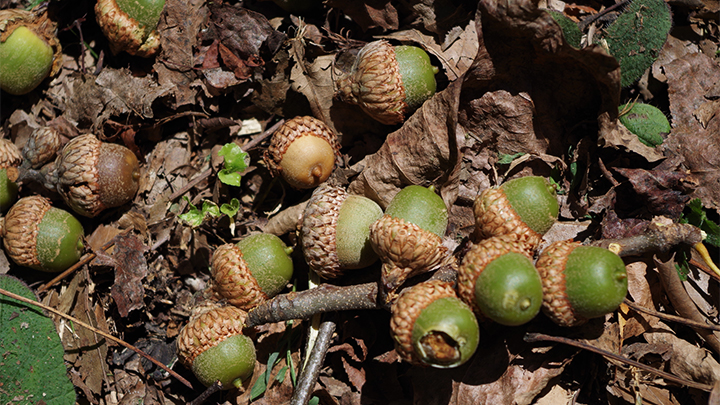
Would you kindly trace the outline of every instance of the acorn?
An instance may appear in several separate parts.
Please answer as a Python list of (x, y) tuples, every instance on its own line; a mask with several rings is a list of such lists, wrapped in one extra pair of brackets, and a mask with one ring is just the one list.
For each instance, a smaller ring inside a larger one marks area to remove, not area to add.
[(55, 75), (61, 69), (61, 46), (56, 36), (57, 29), (55, 23), (48, 19), (47, 13), (43, 12), (36, 13), (19, 9), (0, 10), (0, 89), (14, 95), (23, 95), (35, 89), (46, 77)]
[(263, 157), (266, 164), (273, 176), (281, 175), (292, 186), (299, 189), (313, 188), (327, 180), (341, 156), (339, 151), (340, 147), (335, 133), (323, 122), (310, 116), (302, 116), (289, 119), (274, 133), (269, 146)]
[(241, 388), (252, 374), (255, 366), (256, 358), (255, 348), (251, 338), (243, 334), (243, 327), (247, 314), (242, 310), (233, 306), (216, 306), (194, 314), (188, 323), (180, 332), (177, 338), (177, 352), (179, 361), (193, 372), (200, 382), (206, 386), (212, 386), (216, 381), (220, 381), (223, 389)]
[(454, 259), (442, 243), (448, 220), (448, 213), (444, 202), (440, 196), (435, 193), (433, 186), (427, 188), (416, 185), (410, 185), (398, 192), (391, 201), (382, 217), (370, 226), (370, 238), (373, 248), (383, 260), (381, 286), (386, 292), (392, 292), (410, 277), (437, 269), (442, 266), (454, 263)]
[(165, 0), (98, 0), (95, 6), (96, 19), (98, 24), (109, 42), (111, 51), (115, 54), (124, 51), (132, 55), (144, 57), (151, 57), (156, 53), (160, 45), (159, 35), (156, 29), (165, 4)]
[(392, 307), (391, 332), (396, 351), (401, 358), (411, 364), (439, 368), (453, 368), (461, 365), (471, 358), (477, 348), (479, 340), (479, 328), (477, 320), (471, 309), (457, 297), (451, 283), (438, 280), (432, 280), (418, 284), (403, 291)]
[(310, 268), (323, 278), (330, 279), (340, 277), (346, 270), (364, 268), (374, 263), (378, 258), (370, 242), (370, 225), (384, 214), (378, 204), (366, 197), (348, 194), (343, 188), (323, 184), (314, 191), (303, 213), (302, 234), (302, 245), (305, 258)]
[(49, 200), (40, 196), (28, 196), (20, 199), (12, 206), (6, 215), (0, 233), (8, 256), (18, 265), (27, 267), (47, 272), (58, 272), (63, 271), (79, 261), (84, 248), (83, 240), (84, 232), (82, 225), (74, 216), (64, 210), (52, 207)]
[(55, 170), (53, 174), (57, 190), (66, 202), (76, 213), (88, 217), (96, 217), (102, 210), (121, 206), (133, 199), (139, 187), (140, 170), (137, 158), (129, 149), (121, 145), (99, 141), (93, 134), (86, 134), (74, 138), (65, 145), (55, 162)]
[(537, 269), (541, 276), (543, 285), (543, 312), (558, 325), (567, 327), (581, 325), (589, 319), (599, 317), (612, 312), (623, 302), (628, 290), (628, 282), (626, 270), (623, 260), (616, 254), (606, 249), (592, 246), (582, 246), (580, 242), (567, 241), (555, 241), (541, 253), (536, 263)]
[(495, 236), (508, 235), (526, 246), (529, 252), (533, 252), (539, 245), (543, 236), (555, 222), (559, 214), (559, 206), (554, 188), (546, 178), (535, 176), (527, 176), (508, 181), (498, 188), (485, 189), (476, 199), (473, 206), (478, 234), (484, 238)]
[(211, 259), (211, 274), (214, 281), (213, 287), (216, 292), (234, 306), (247, 310), (276, 295), (286, 286), (293, 274), (293, 263), (289, 255), (293, 250), (285, 245), (279, 237), (271, 234), (255, 234), (247, 237), (236, 244), (228, 244), (222, 245), (215, 250)]
[(539, 313), (543, 300), (543, 290), (540, 276), (523, 246), (506, 237), (490, 237), (472, 246), (463, 259), (458, 269), (458, 295), (476, 312), (498, 323), (509, 326), (521, 325), (533, 319)]
[(50, 126), (44, 126), (33, 130), (22, 150), (22, 155), (24, 159), (32, 168), (37, 169), (41, 167), (48, 162), (51, 161), (61, 146), (61, 139), (58, 130)]
[(9, 176), (8, 170), (16, 169), (22, 162), (22, 157), (19, 150), (15, 144), (3, 137), (0, 141), (0, 212), (5, 212), (16, 200), (18, 192), (18, 185), (10, 178), (17, 177), (13, 175)]
[(431, 64), (428, 54), (420, 48), (413, 46), (392, 46), (388, 41), (378, 40), (367, 44), (360, 50), (350, 72), (337, 81), (337, 96), (346, 102), (357, 105), (372, 118), (386, 125), (393, 125), (401, 123), (405, 120), (406, 115), (420, 106), (436, 92), (435, 76), (439, 69)]

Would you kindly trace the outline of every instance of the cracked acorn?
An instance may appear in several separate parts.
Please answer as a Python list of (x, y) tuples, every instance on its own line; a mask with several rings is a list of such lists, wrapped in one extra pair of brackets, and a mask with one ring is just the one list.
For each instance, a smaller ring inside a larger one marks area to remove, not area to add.
[(337, 278), (347, 270), (365, 268), (379, 259), (370, 242), (370, 226), (384, 214), (377, 203), (363, 196), (348, 194), (344, 189), (325, 184), (317, 188), (308, 202), (303, 214), (302, 233), (302, 243), (305, 259), (311, 269), (325, 279)]
[(483, 238), (506, 235), (523, 244), (530, 253), (537, 249), (544, 235), (557, 220), (559, 213), (559, 206), (554, 188), (547, 179), (537, 176), (525, 176), (508, 181), (497, 188), (489, 188), (482, 192), (476, 199), (473, 206), (478, 234)]
[(413, 46), (392, 46), (388, 41), (378, 40), (367, 44), (360, 50), (350, 72), (337, 80), (337, 96), (345, 102), (357, 105), (372, 118), (386, 125), (395, 125), (403, 122), (407, 115), (419, 107), (436, 92), (435, 76), (438, 72), (438, 68), (432, 65), (428, 54), (420, 48)]
[(287, 120), (273, 135), (268, 148), (262, 157), (273, 176), (281, 175), (291, 186), (300, 189), (307, 189), (316, 187), (328, 179), (332, 173), (337, 162), (341, 158), (339, 145), (336, 134), (323, 122), (310, 116), (302, 116)]
[(628, 283), (626, 270), (623, 260), (616, 254), (606, 249), (593, 246), (582, 246), (580, 242), (566, 241), (557, 241), (548, 246), (540, 255), (536, 263), (537, 269), (541, 276), (543, 285), (543, 312), (558, 325), (568, 327), (581, 325), (589, 319), (599, 317), (615, 311), (623, 301), (628, 291)]
[(83, 227), (77, 219), (66, 211), (51, 206), (50, 201), (40, 196), (28, 196), (20, 199), (11, 207), (4, 219), (0, 231), (5, 249), (9, 257), (18, 265), (27, 267), (47, 272), (60, 272), (77, 263), (81, 256), (84, 248), (83, 240), (84, 232)]
[(38, 14), (28, 11), (16, 9), (0, 10), (0, 88), (8, 93), (15, 95), (21, 95), (26, 94), (35, 89), (46, 77), (55, 75), (61, 69), (61, 46), (56, 36), (56, 24), (47, 18), (47, 12)]
[(221, 383), (223, 389), (241, 388), (249, 379), (253, 372), (256, 360), (256, 354), (254, 344), (250, 337), (243, 334), (243, 325), (247, 316), (246, 312), (233, 306), (206, 306), (195, 309), (190, 320), (180, 332), (177, 338), (177, 352), (179, 361), (193, 372), (200, 382), (209, 387), (217, 381)]
[(95, 6), (96, 19), (98, 24), (109, 42), (111, 50), (114, 54), (124, 51), (132, 55), (144, 57), (151, 57), (158, 51), (160, 44), (159, 35), (156, 29), (165, 4), (165, 0), (98, 0)]
[(286, 246), (280, 238), (271, 234), (255, 234), (247, 237), (236, 244), (228, 244), (222, 245), (215, 250), (211, 259), (211, 274), (214, 282), (213, 289), (222, 297), (234, 306), (247, 310), (276, 295), (287, 285), (293, 275), (293, 263), (289, 255), (293, 249)]
[(412, 364), (442, 368), (451, 368), (459, 366), (471, 358), (477, 348), (479, 340), (479, 327), (473, 311), (457, 297), (451, 283), (435, 280), (418, 284), (403, 291), (392, 306), (391, 333), (398, 355), (404, 360)]

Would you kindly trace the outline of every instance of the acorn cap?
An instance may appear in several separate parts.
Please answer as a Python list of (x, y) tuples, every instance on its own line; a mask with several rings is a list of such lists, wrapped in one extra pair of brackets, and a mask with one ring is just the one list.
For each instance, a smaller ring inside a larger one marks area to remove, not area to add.
[[(323, 122), (311, 116), (299, 116), (286, 121), (273, 135), (269, 146), (262, 157), (273, 176), (281, 175), (295, 188), (308, 188), (315, 187), (326, 180), (332, 172), (333, 168), (341, 158), (340, 147), (335, 133)], [(327, 142), (334, 155), (334, 164), (329, 167), (321, 167), (317, 165), (310, 167), (311, 171), (308, 176), (313, 177), (309, 184), (295, 180), (283, 171), (281, 164), (286, 153), (294, 141), (305, 136), (312, 136), (322, 139)]]
[(268, 299), (268, 297), (262, 290), (256, 279), (252, 274), (243, 256), (241, 249), (236, 244), (225, 244), (218, 247), (213, 254), (211, 260), (211, 274), (214, 281), (213, 288), (216, 292), (234, 306), (247, 310), (254, 307)]
[(383, 261), (382, 272), (382, 286), (388, 291), (393, 291), (407, 279), (416, 275), (434, 270), (445, 265), (452, 265), (455, 261), (454, 257), (450, 255), (448, 250), (442, 243), (442, 238), (435, 234), (400, 218), (395, 218), (386, 214), (370, 226), (370, 238), (373, 248)]
[(482, 238), (488, 238), (494, 236), (506, 236), (525, 246), (530, 256), (532, 255), (542, 241), (542, 234), (535, 231), (527, 225), (513, 208), (504, 191), (502, 188), (491, 188), (483, 191), (479, 197), (474, 201), (473, 209), (476, 220), (477, 231)]
[(30, 163), (31, 167), (37, 169), (51, 160), (60, 148), (61, 144), (59, 133), (54, 127), (44, 126), (34, 129), (22, 150), (22, 156)]
[(216, 346), (227, 338), (234, 335), (242, 334), (243, 325), (247, 317), (247, 312), (233, 306), (224, 306), (222, 307), (213, 307), (203, 312), (193, 315), (188, 323), (180, 332), (177, 338), (177, 348), (178, 358), (182, 364), (190, 369), (196, 357), (210, 348)]
[(37, 245), (39, 226), (44, 216), (52, 207), (49, 200), (40, 196), (29, 196), (21, 199), (14, 205), (10, 209), (5, 217), (1, 232), (6, 252), (15, 263), (19, 265), (36, 269), (40, 269), (41, 263), (38, 258)]
[(343, 272), (341, 268), (337, 253), (336, 238), (336, 229), (341, 205), (347, 199), (348, 194), (344, 189), (325, 184), (318, 187), (313, 193), (307, 204), (303, 215), (302, 232), (302, 242), (305, 258), (310, 268), (323, 278), (330, 279), (339, 277)]
[(388, 41), (380, 40), (366, 44), (359, 52), (350, 73), (338, 80), (338, 94), (341, 99), (346, 102), (359, 105), (363, 111), (379, 122), (388, 125), (392, 125), (402, 123), (409, 108), (405, 100), (406, 96), (399, 67), (394, 48)]
[(23, 159), (21, 154), (19, 150), (15, 144), (9, 140), (4, 138), (0, 138), (0, 169), (6, 169), (10, 167), (17, 167), (21, 164)]
[(475, 291), (477, 280), (480, 275), (490, 262), (509, 252), (519, 253), (531, 260), (532, 256), (523, 246), (511, 238), (500, 236), (502, 237), (492, 237), (480, 241), (472, 246), (463, 259), (458, 270), (458, 296), (473, 309), (474, 312), (484, 318), (485, 316), (477, 305), (475, 298)]
[(536, 263), (536, 267), (541, 276), (543, 287), (543, 303), (542, 310), (549, 318), (559, 325), (568, 327), (581, 325), (588, 320), (575, 312), (567, 294), (565, 274), (564, 270), (568, 258), (571, 252), (582, 244), (579, 242), (574, 242), (570, 240), (563, 240), (557, 241), (548, 246), (540, 255)]
[(134, 19), (121, 9), (115, 0), (98, 0), (95, 6), (96, 20), (104, 34), (108, 38), (111, 51), (115, 54), (125, 51), (132, 55), (143, 57), (151, 57), (156, 53), (160, 46), (160, 42), (158, 33), (154, 27), (144, 26)]

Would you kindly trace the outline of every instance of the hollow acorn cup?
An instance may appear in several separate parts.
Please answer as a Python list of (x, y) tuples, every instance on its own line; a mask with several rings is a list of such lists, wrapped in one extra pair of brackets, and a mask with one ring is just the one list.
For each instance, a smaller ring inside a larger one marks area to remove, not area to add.
[(442, 368), (453, 368), (465, 363), (475, 353), (479, 340), (479, 327), (475, 316), (470, 308), (457, 297), (451, 283), (436, 280), (432, 280), (418, 284), (403, 291), (392, 307), (391, 328), (391, 335), (395, 344), (396, 351), (402, 359), (412, 364)]
[(7, 254), (16, 264), (47, 272), (60, 272), (77, 263), (81, 256), (84, 248), (83, 239), (84, 233), (83, 228), (79, 221), (68, 212), (51, 206), (49, 200), (40, 196), (28, 196), (20, 199), (11, 207), (4, 219), (2, 230), (0, 231)]
[(393, 46), (384, 39), (366, 44), (359, 52), (350, 72), (338, 80), (337, 85), (338, 89), (337, 94), (343, 101), (360, 106), (362, 110), (374, 119), (386, 125), (401, 124), (405, 119), (406, 115), (417, 108), (435, 93), (436, 89), (435, 75), (438, 71), (437, 67), (433, 66), (426, 52), (420, 48), (412, 46)]
[(323, 122), (310, 116), (303, 116), (289, 119), (274, 133), (267, 151), (264, 154), (263, 158), (268, 168), (273, 176), (281, 175), (292, 186), (299, 189), (306, 189), (316, 187), (329, 178), (340, 156), (340, 147), (335, 133)]
[(302, 235), (303, 252), (310, 268), (323, 278), (330, 279), (340, 277), (346, 270), (365, 268), (379, 259), (370, 242), (370, 225), (382, 216), (383, 212), (379, 205), (366, 197), (348, 194), (344, 189), (324, 184), (317, 188), (308, 202), (303, 214)]
[(243, 325), (247, 316), (243, 310), (232, 306), (206, 308), (201, 312), (193, 315), (188, 323), (180, 332), (177, 339), (177, 352), (179, 361), (186, 367), (191, 369), (200, 382), (209, 387), (219, 380), (223, 389), (240, 388), (246, 382), (253, 372), (256, 360), (255, 348), (251, 339), (243, 333)]
[(617, 309), (627, 294), (628, 284), (626, 269), (623, 260), (616, 254), (600, 247), (582, 246), (580, 242), (564, 241), (557, 241), (548, 246), (539, 256), (536, 265), (543, 281), (543, 312), (557, 324), (563, 326), (574, 326), (581, 325), (589, 319), (602, 316)]
[(289, 255), (293, 250), (287, 247), (278, 236), (270, 234), (255, 234), (247, 237), (236, 244), (228, 244), (222, 245), (215, 250), (211, 259), (211, 274), (214, 282), (213, 289), (231, 304), (237, 307), (247, 310), (276, 295), (286, 286), (293, 274), (293, 264)]
[(98, 0), (95, 6), (96, 20), (109, 42), (111, 50), (114, 54), (125, 51), (132, 55), (144, 57), (151, 57), (156, 53), (160, 45), (159, 35), (156, 29), (165, 4), (165, 0)]

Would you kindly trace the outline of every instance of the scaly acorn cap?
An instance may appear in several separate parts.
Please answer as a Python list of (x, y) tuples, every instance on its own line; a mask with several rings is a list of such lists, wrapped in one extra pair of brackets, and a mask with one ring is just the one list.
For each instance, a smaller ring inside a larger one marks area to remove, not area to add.
[(403, 122), (410, 106), (404, 101), (406, 97), (399, 66), (393, 46), (386, 39), (367, 43), (359, 52), (350, 73), (338, 80), (338, 94), (343, 101), (359, 105), (369, 116), (386, 125), (395, 125)]
[(33, 130), (22, 150), (22, 155), (28, 162), (32, 168), (37, 169), (41, 167), (52, 159), (60, 148), (61, 144), (61, 140), (58, 131), (53, 127), (47, 126), (43, 126)]
[(459, 297), (472, 308), (474, 312), (484, 318), (485, 316), (477, 305), (475, 297), (475, 291), (477, 280), (480, 275), (490, 262), (509, 252), (519, 253), (532, 260), (532, 254), (521, 244), (506, 236), (501, 236), (484, 239), (473, 245), (466, 254), (459, 266), (457, 283)]
[[(155, 28), (159, 19), (159, 15), (162, 10), (161, 6), (153, 26), (143, 24), (133, 18), (120, 8), (116, 0), (98, 0), (95, 6), (96, 20), (104, 34), (108, 39), (111, 50), (114, 54), (125, 51), (132, 55), (143, 57), (151, 57), (157, 52), (160, 46), (159, 35)], [(155, 8), (160, 5), (154, 5)]]
[(443, 245), (441, 237), (414, 224), (407, 222), (401, 218), (396, 218), (386, 214), (370, 226), (370, 240), (374, 249), (383, 262), (381, 280), (383, 288), (391, 292), (401, 285), (405, 280), (416, 275), (431, 271), (446, 265), (455, 265), (455, 259)]
[(10, 167), (17, 167), (21, 164), (23, 159), (20, 151), (14, 143), (9, 140), (4, 138), (0, 138), (0, 169), (6, 169)]
[(219, 295), (227, 299), (230, 304), (242, 309), (248, 310), (258, 305), (268, 299), (250, 270), (247, 263), (243, 258), (242, 250), (235, 244), (230, 243), (219, 246), (214, 252), (211, 259), (211, 274), (214, 281), (213, 288)]
[[(291, 186), (301, 189), (313, 188), (325, 181), (329, 177), (337, 163), (341, 159), (340, 146), (335, 133), (323, 122), (313, 117), (307, 116), (299, 116), (286, 121), (272, 136), (270, 145), (263, 155), (263, 159), (273, 176), (282, 175)], [(298, 144), (292, 145), (299, 140)], [(314, 142), (320, 140), (325, 142)]]
[(190, 368), (198, 355), (217, 345), (228, 337), (242, 333), (247, 314), (245, 311), (233, 306), (215, 306), (193, 315), (186, 326), (181, 330), (177, 338), (177, 350), (178, 358), (183, 365)]
[(565, 241), (557, 241), (548, 246), (540, 255), (536, 263), (536, 267), (543, 281), (543, 312), (552, 320), (559, 325), (568, 327), (581, 325), (588, 320), (575, 312), (567, 294), (564, 269), (568, 258), (571, 252), (577, 247), (582, 246), (581, 242)]

